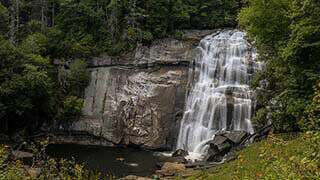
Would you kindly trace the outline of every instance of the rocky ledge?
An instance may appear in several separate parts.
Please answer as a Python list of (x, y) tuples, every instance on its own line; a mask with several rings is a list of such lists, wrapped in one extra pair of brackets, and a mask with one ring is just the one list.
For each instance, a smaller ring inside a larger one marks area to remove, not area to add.
[[(206, 166), (211, 164), (215, 165), (232, 159), (235, 152), (243, 148), (247, 145), (256, 141), (260, 141), (261, 139), (265, 139), (272, 130), (272, 124), (258, 129), (255, 133), (251, 134), (244, 131), (222, 131), (216, 134), (213, 139), (207, 142), (208, 147), (207, 153), (204, 159), (198, 162), (192, 162), (187, 164), (187, 167), (191, 167)], [(177, 149), (172, 155), (173, 158), (178, 158), (182, 159), (186, 158), (189, 154), (188, 152), (181, 149)], [(180, 161), (181, 162), (188, 162), (186, 161)]]

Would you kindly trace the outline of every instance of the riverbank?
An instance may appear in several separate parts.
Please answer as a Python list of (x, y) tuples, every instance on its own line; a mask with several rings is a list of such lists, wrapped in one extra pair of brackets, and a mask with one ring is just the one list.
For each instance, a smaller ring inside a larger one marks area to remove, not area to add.
[[(320, 179), (320, 133), (310, 132), (302, 134), (293, 134), (270, 135), (267, 139), (260, 142), (254, 143), (242, 150), (237, 152), (234, 159), (223, 164), (208, 168), (204, 167), (200, 168), (195, 167), (191, 168), (185, 167), (176, 163), (169, 163), (162, 167), (162, 170), (155, 171), (155, 175), (147, 176), (159, 179), (188, 179), (192, 180), (205, 179), (240, 179), (244, 178), (249, 179)], [(100, 179), (97, 175), (91, 173), (82, 166), (66, 161), (55, 161), (52, 159), (47, 159), (44, 161), (37, 161), (37, 163), (44, 163), (40, 166), (26, 166), (20, 161), (11, 157), (5, 147), (0, 147), (0, 164), (4, 169), (0, 170), (1, 178), (19, 177), (28, 179), (44, 177), (75, 177), (80, 176)], [(55, 171), (64, 167), (68, 167), (69, 171)], [(116, 161), (126, 163), (127, 160), (118, 158)], [(88, 158), (91, 160), (97, 160), (97, 158)], [(129, 178), (138, 178), (135, 176), (129, 176)], [(142, 166), (145, 164), (139, 164)]]

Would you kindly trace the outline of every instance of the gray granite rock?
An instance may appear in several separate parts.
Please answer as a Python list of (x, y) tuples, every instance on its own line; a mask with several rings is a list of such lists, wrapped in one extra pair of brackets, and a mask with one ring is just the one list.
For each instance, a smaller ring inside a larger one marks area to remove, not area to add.
[(85, 91), (85, 104), (83, 110), (83, 116), (69, 127), (68, 131), (75, 132), (84, 132), (96, 137), (103, 138), (106, 142), (110, 142), (115, 145), (132, 145), (150, 149), (169, 149), (173, 147), (177, 136), (181, 118), (181, 112), (183, 112), (188, 80), (189, 65), (193, 62), (195, 49), (201, 38), (213, 32), (214, 31), (186, 31), (183, 40), (169, 38), (155, 41), (149, 46), (138, 45), (135, 51), (119, 57), (111, 57), (106, 55), (102, 55), (89, 61), (89, 68), (91, 75), (91, 80), (89, 85)]
[(91, 82), (89, 86), (86, 90), (85, 103), (83, 111), (83, 117), (71, 126), (71, 129), (75, 131), (85, 131), (96, 136), (102, 137), (115, 144), (136, 145), (150, 149), (167, 148), (170, 134), (170, 127), (175, 126), (175, 113), (183, 109), (183, 98), (185, 91), (187, 71), (183, 68), (162, 68), (153, 72), (129, 70), (116, 67), (107, 67), (105, 68), (96, 68), (91, 70)]

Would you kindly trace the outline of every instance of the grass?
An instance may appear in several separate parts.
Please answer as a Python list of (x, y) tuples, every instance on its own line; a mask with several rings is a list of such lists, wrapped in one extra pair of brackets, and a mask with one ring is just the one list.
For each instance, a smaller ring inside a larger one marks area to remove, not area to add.
[(189, 178), (191, 180), (205, 179), (212, 180), (249, 179), (320, 179), (320, 132), (314, 133), (310, 132), (305, 134), (295, 135), (272, 135), (266, 140), (251, 145), (238, 153), (236, 160), (229, 162), (217, 167), (207, 170), (205, 170)]

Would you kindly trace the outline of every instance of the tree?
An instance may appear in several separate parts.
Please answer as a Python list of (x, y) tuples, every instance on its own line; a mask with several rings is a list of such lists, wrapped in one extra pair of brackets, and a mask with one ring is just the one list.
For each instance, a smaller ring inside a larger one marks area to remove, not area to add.
[[(306, 111), (311, 103), (315, 91), (313, 87), (319, 81), (320, 77), (319, 55), (320, 51), (320, 28), (319, 23), (320, 19), (319, 12), (320, 3), (316, 0), (282, 0), (278, 1), (272, 0), (268, 1), (252, 0), (248, 0), (248, 6), (242, 10), (239, 16), (239, 22), (248, 32), (249, 36), (256, 42), (260, 56), (260, 60), (267, 62), (267, 67), (264, 72), (259, 75), (254, 83), (257, 88), (261, 80), (267, 80), (267, 88), (258, 96), (261, 104), (261, 108), (258, 112), (258, 117), (262, 117), (262, 114), (267, 114), (274, 123), (277, 131), (285, 132), (290, 131), (294, 131), (307, 130), (303, 124), (299, 123), (301, 119), (308, 120)], [(262, 122), (266, 123), (267, 119), (266, 117)]]
[(14, 74), (11, 79), (1, 83), (0, 87), (0, 97), (3, 109), (0, 111), (4, 112), (4, 118), (0, 121), (7, 121), (8, 127), (7, 131), (11, 131), (13, 130), (22, 128), (26, 126), (37, 127), (42, 124), (51, 113), (52, 101), (51, 97), (52, 97), (53, 84), (47, 73), (30, 64), (26, 64), (23, 71), (18, 74)]
[(69, 94), (72, 95), (80, 97), (84, 96), (83, 95), (84, 90), (88, 83), (89, 79), (89, 74), (86, 68), (87, 65), (85, 61), (83, 60), (77, 60), (70, 65), (70, 69), (67, 75), (67, 86)]
[(9, 23), (9, 14), (8, 10), (5, 6), (4, 7), (0, 1), (0, 34), (5, 35), (6, 35), (7, 31), (8, 33), (9, 27), (8, 29)]

